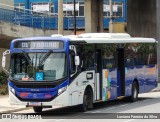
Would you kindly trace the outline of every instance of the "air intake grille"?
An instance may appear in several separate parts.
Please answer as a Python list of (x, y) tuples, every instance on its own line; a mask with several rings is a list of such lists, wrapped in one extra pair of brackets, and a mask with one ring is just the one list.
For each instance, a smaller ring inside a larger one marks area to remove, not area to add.
[(24, 85), (16, 85), (16, 87), (21, 88), (55, 88), (57, 86), (55, 85), (46, 85), (42, 84), (34, 85), (24, 84), (26, 85), (22, 84)]

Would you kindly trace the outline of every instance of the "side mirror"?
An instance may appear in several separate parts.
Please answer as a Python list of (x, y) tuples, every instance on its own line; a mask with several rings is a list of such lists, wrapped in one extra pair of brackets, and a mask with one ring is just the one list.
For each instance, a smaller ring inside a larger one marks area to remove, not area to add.
[(2, 67), (5, 68), (6, 62), (6, 56), (3, 56), (2, 59)]
[(74, 58), (75, 64), (76, 66), (80, 65), (80, 60), (79, 56), (75, 56), (75, 60)]
[(10, 54), (10, 50), (6, 50), (3, 54), (2, 61), (2, 66), (3, 70), (9, 74), (9, 72), (5, 69), (6, 63), (6, 55), (9, 54)]

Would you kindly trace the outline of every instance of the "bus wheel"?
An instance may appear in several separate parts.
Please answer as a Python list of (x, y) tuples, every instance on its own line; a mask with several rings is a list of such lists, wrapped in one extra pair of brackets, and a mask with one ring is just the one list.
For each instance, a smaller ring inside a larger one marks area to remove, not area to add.
[(136, 82), (133, 82), (132, 87), (132, 93), (130, 97), (130, 101), (133, 102), (137, 101), (138, 97), (138, 86)]
[(92, 109), (93, 107), (93, 93), (91, 88), (87, 89), (86, 90), (83, 97), (83, 104), (80, 105), (79, 108), (80, 111), (83, 112), (87, 111), (88, 109)]
[(33, 108), (34, 112), (38, 113), (43, 111), (41, 110), (44, 108), (35, 106)]

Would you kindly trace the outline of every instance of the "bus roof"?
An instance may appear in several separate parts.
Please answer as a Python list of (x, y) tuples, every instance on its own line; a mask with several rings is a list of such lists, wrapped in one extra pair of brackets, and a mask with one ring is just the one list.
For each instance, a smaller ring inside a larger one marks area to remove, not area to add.
[(140, 38), (134, 37), (134, 38), (129, 35), (130, 34), (124, 33), (84, 33), (86, 34), (82, 34), (75, 36), (77, 35), (73, 36), (73, 35), (64, 36), (70, 39), (72, 41), (70, 42), (76, 43), (80, 42), (91, 43), (156, 43), (157, 41), (155, 39), (151, 38)]

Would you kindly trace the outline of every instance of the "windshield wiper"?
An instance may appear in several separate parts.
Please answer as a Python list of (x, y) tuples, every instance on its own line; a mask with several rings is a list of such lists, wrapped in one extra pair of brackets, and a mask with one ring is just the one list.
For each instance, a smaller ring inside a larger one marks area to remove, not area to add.
[(22, 53), (30, 65), (31, 65), (31, 60), (27, 53), (23, 50)]
[(44, 62), (50, 55), (50, 54), (54, 51), (50, 50), (41, 58), (43, 59), (40, 59), (39, 64), (40, 67)]

